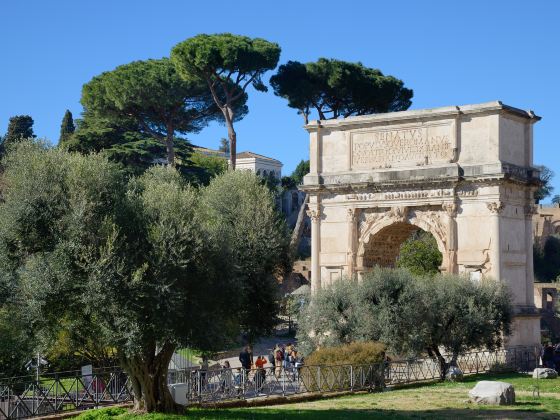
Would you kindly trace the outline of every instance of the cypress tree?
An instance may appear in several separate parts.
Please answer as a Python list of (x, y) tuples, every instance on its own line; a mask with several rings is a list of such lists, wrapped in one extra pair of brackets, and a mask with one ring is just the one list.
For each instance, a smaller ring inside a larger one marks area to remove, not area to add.
[(69, 110), (66, 110), (61, 125), (59, 141), (59, 145), (64, 143), (68, 141), (68, 140), (75, 131), (75, 127), (72, 114)]
[(36, 137), (33, 131), (33, 126), (34, 122), (31, 116), (27, 115), (19, 115), (10, 118), (7, 132), (4, 138), (3, 146), (7, 146), (23, 139)]

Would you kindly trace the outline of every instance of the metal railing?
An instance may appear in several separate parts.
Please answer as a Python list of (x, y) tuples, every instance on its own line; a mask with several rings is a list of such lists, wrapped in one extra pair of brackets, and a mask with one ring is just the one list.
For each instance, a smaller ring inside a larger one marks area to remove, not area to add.
[[(465, 374), (473, 374), (489, 372), (530, 372), (539, 365), (540, 349), (533, 347), (512, 347), (491, 352), (487, 351), (471, 352), (458, 356), (456, 366)], [(431, 358), (414, 358), (416, 359), (391, 361), (387, 363), (385, 370), (385, 383), (389, 385), (404, 384), (439, 379), (443, 376), (439, 362)], [(452, 361), (452, 355), (443, 355), (448, 363)]]
[(199, 370), (192, 371), (181, 391), (183, 395), (177, 396), (188, 404), (206, 402), (213, 402), (237, 399), (250, 399), (258, 397), (283, 396), (313, 392), (319, 392), (326, 393), (331, 392), (361, 390), (371, 390), (383, 387), (384, 369), (384, 364), (355, 366), (350, 365), (328, 366), (306, 366), (274, 369), (274, 367), (258, 369), (224, 369), (203, 371)]
[(19, 377), (6, 380), (0, 380), (0, 419), (17, 419), (54, 414), (59, 412), (93, 408), (120, 403), (133, 400), (126, 374), (120, 370), (110, 369), (100, 369), (95, 371), (90, 375), (82, 375), (80, 371), (64, 372), (43, 375), (38, 379), (32, 376)]
[[(246, 370), (241, 368), (225, 369), (186, 369), (169, 373), (168, 382), (175, 400), (186, 405), (198, 403), (228, 401), (239, 399), (252, 399), (260, 397), (284, 396), (316, 392), (325, 393), (346, 391), (377, 390), (389, 386), (441, 379), (442, 375), (440, 364), (431, 358), (417, 358), (406, 360), (393, 360), (382, 363), (369, 365), (303, 366), (298, 367), (253, 369)], [(83, 376), (79, 371), (42, 375), (38, 381), (33, 376), (0, 380), (0, 419), (18, 419), (73, 410), (82, 410), (131, 401), (133, 397), (127, 375), (119, 369), (94, 370), (92, 375)], [(472, 352), (459, 356), (455, 364), (466, 374), (507, 371), (520, 371), (527, 372), (538, 366), (540, 354), (537, 349), (522, 347), (499, 350), (494, 352)], [(446, 361), (451, 362), (451, 355), (444, 355)]]

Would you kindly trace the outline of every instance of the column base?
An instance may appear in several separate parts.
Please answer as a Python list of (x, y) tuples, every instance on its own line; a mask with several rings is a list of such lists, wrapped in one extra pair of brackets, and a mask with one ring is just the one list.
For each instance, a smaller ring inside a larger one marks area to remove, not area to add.
[(518, 307), (516, 309), (512, 324), (512, 334), (505, 339), (504, 348), (508, 348), (522, 346), (541, 346), (541, 327), (540, 323), (541, 317), (535, 307)]

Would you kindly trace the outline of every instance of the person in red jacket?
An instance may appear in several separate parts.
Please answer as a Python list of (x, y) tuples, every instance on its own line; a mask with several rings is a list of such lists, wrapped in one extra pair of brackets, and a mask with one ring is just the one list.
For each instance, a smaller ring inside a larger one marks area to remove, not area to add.
[(255, 362), (256, 369), (255, 378), (257, 389), (259, 392), (264, 384), (266, 375), (265, 367), (267, 363), (267, 361), (265, 357), (261, 355), (262, 356), (259, 356)]

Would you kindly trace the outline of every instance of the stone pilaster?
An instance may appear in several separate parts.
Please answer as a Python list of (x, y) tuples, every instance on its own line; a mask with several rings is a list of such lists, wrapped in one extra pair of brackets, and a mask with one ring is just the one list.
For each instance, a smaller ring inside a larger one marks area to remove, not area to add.
[(526, 261), (526, 304), (530, 306), (534, 306), (534, 272), (533, 249), (533, 233), (532, 229), (533, 223), (533, 215), (537, 213), (537, 206), (529, 203), (525, 208), (525, 239)]
[(320, 220), (321, 214), (319, 205), (317, 204), (314, 208), (310, 208), (307, 213), (311, 220), (311, 291), (313, 295), (316, 292), (321, 289), (320, 255)]
[(456, 219), (458, 207), (457, 203), (453, 202), (448, 203), (444, 203), (442, 206), (446, 213), (448, 218), (447, 241), (447, 265), (446, 269), (447, 273), (458, 273), (457, 258), (457, 224)]
[(350, 277), (354, 276), (356, 264), (357, 244), (357, 223), (359, 210), (353, 207), (347, 208), (347, 219), (348, 241), (347, 264), (348, 276)]
[(502, 280), (501, 275), (501, 260), (500, 237), (500, 215), (505, 207), (504, 202), (498, 201), (496, 202), (491, 202), (487, 203), (487, 207), (492, 216), (491, 248), (491, 275), (497, 280)]

